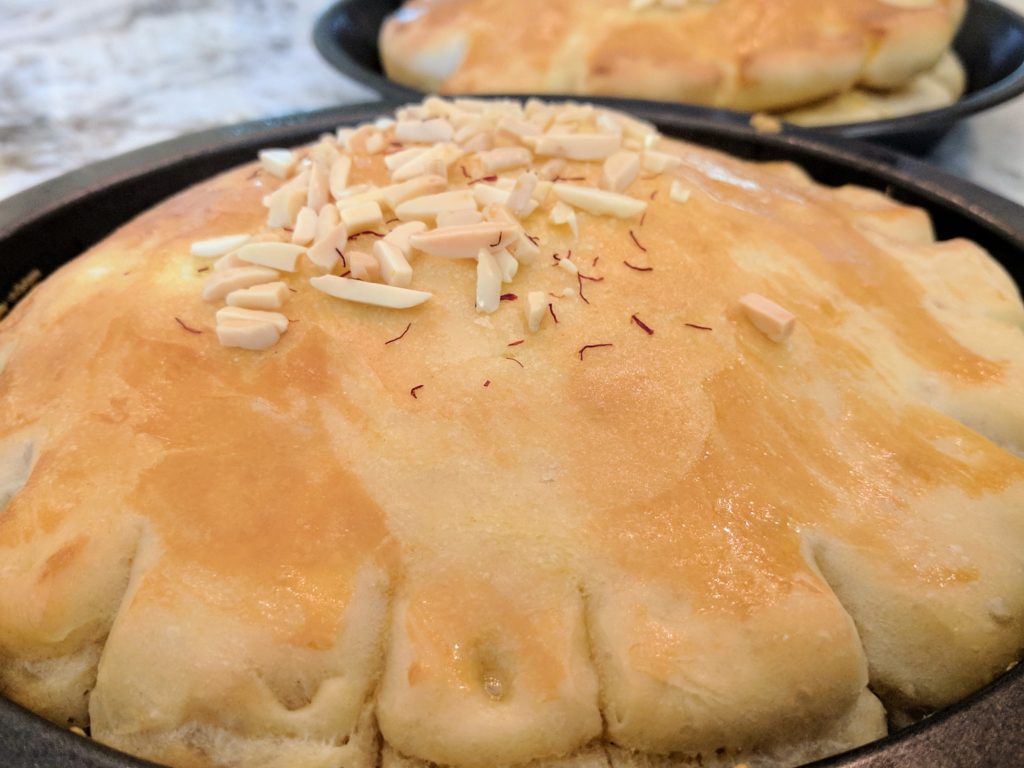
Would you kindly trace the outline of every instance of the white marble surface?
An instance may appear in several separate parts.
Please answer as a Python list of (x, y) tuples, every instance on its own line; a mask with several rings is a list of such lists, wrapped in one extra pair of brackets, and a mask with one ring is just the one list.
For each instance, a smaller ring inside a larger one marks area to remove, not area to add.
[[(366, 100), (375, 94), (336, 73), (318, 57), (310, 37), (315, 18), (328, 6), (327, 0), (5, 0), (0, 2), (0, 199), (80, 165), (173, 136), (213, 126)], [(931, 160), (1016, 201), (1024, 202), (1024, 98), (968, 121), (943, 142)], [(1024, 13), (1024, 0), (1003, 1)]]

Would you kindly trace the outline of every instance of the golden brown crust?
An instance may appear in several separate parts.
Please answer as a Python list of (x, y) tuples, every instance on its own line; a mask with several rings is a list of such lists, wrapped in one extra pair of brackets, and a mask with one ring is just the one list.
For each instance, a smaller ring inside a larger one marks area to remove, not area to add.
[(689, 102), (745, 110), (777, 110), (799, 106), (863, 86), (878, 89), (896, 89), (933, 66), (949, 45), (966, 8), (963, 0), (935, 0), (930, 3), (905, 4), (880, 0), (721, 0), (668, 8), (653, 6), (632, 10), (626, 0), (569, 0), (557, 3), (535, 0), (510, 5), (500, 0), (411, 0), (381, 28), (380, 47), (385, 69), (394, 80), (426, 90), (444, 93), (560, 93), (625, 96)]
[[(289, 278), (288, 332), (266, 352), (225, 349), (213, 333), (215, 307), (199, 297), (207, 263), (187, 254), (193, 240), (262, 227), (261, 197), (281, 183), (246, 166), (199, 185), (143, 215), (41, 284), (0, 326), (0, 348), (13, 350), (0, 376), (0, 492), (14, 497), (0, 515), (0, 686), (48, 713), (78, 712), (97, 643), (103, 646), (88, 704), (95, 738), (179, 765), (359, 766), (375, 760), (377, 736), (407, 758), (470, 768), (590, 755), (594, 743), (614, 744), (627, 762), (716, 751), (779, 766), (856, 745), (884, 731), (881, 708), (867, 686), (898, 707), (940, 707), (984, 683), (1016, 656), (1024, 637), (1024, 405), (1024, 308), (1010, 278), (979, 248), (963, 241), (935, 242), (927, 216), (865, 189), (819, 187), (792, 165), (747, 163), (687, 144), (664, 140), (660, 148), (683, 160), (674, 173), (640, 175), (625, 192), (649, 203), (645, 216), (627, 221), (579, 212), (580, 237), (550, 222), (547, 203), (523, 224), (542, 245), (542, 261), (522, 266), (509, 301), (481, 325), (473, 306), (473, 268), (458, 260), (416, 256), (416, 286), (434, 294), (423, 306), (401, 312), (342, 302), (309, 288), (310, 264)], [(749, 323), (737, 301), (750, 291), (768, 295), (798, 316), (790, 341), (776, 345)], [(76, 657), (87, 672), (28, 686), (18, 664)], [(535, 335), (526, 330), (521, 304), (534, 289), (549, 295), (553, 313)], [(382, 156), (356, 154), (351, 183), (385, 181)], [(571, 162), (561, 173), (594, 185), (601, 165)], [(469, 155), (450, 174), (455, 188), (483, 174)], [(574, 278), (550, 259), (569, 250), (589, 280)], [(686, 203), (672, 198), (673, 181), (691, 191)]]

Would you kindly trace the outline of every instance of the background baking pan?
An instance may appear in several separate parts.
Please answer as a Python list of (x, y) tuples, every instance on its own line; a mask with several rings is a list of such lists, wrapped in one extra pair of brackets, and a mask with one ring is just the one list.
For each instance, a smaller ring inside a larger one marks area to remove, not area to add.
[[(371, 120), (393, 109), (391, 104), (354, 106), (204, 132), (163, 143), (87, 167), (31, 189), (0, 203), (0, 298), (14, 299), (30, 275), (49, 273), (139, 213), (175, 192), (232, 166), (254, 159), (258, 147), (302, 144), (339, 125)], [(751, 159), (796, 161), (825, 184), (855, 183), (883, 190), (902, 202), (924, 207), (932, 214), (939, 237), (965, 236), (979, 242), (1010, 271), (1019, 285), (1024, 283), (1024, 208), (912, 159), (877, 146), (837, 141), (800, 131), (758, 136), (739, 115), (711, 116), (706, 110), (624, 101), (623, 107), (657, 124), (663, 132)], [(854, 752), (816, 763), (814, 768), (968, 768), (1024, 765), (1024, 664), (960, 704)], [(0, 768), (152, 768), (152, 764), (113, 751), (49, 723), (0, 696)]]
[[(973, 114), (1000, 104), (1024, 92), (1024, 18), (992, 0), (969, 0), (968, 13), (953, 46), (969, 72), (967, 92), (958, 102), (948, 107), (899, 118), (817, 128), (830, 135), (869, 140), (919, 155), (926, 154), (960, 121)], [(378, 34), (384, 19), (401, 4), (401, 0), (340, 0), (323, 13), (314, 29), (313, 39), (322, 56), (337, 69), (377, 91), (385, 98), (405, 101), (419, 99), (421, 92), (396, 83), (384, 75), (378, 51)], [(591, 101), (595, 98), (576, 96)]]

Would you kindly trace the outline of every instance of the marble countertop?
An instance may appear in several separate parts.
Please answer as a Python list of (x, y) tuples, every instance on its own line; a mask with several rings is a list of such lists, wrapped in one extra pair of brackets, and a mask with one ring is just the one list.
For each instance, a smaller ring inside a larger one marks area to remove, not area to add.
[[(321, 60), (310, 39), (315, 19), (327, 6), (326, 0), (236, 0), (214, 3), (196, 0), (4, 0), (4, 24), (0, 29), (0, 199), (84, 164), (174, 136), (214, 126), (374, 99), (377, 94), (335, 72)], [(929, 158), (933, 162), (1024, 204), (1024, 98), (976, 117), (959, 126)], [(1023, 13), (1024, 0), (1003, 0)]]

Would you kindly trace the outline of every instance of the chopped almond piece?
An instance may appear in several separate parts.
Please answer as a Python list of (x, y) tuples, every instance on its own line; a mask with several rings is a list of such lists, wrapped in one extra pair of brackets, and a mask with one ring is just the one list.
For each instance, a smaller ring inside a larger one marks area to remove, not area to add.
[(561, 201), (559, 201), (552, 207), (549, 218), (552, 223), (558, 225), (568, 225), (573, 235), (574, 240), (579, 238), (579, 230), (578, 219), (575, 212), (572, 207)]
[(608, 158), (603, 164), (602, 175), (600, 186), (604, 189), (619, 193), (624, 192), (635, 180), (639, 174), (640, 168), (640, 157), (637, 153), (628, 151), (620, 151)]
[(518, 118), (510, 117), (504, 117), (498, 124), (498, 129), (518, 138), (533, 136), (537, 136), (541, 134), (541, 130), (536, 124)]
[(749, 321), (762, 333), (773, 342), (780, 343), (785, 341), (792, 333), (795, 327), (796, 319), (794, 315), (773, 301), (759, 294), (752, 293), (741, 296), (740, 303)]
[(346, 227), (349, 237), (362, 232), (377, 230), (383, 226), (383, 214), (378, 203), (370, 201), (341, 209), (341, 218)]
[(415, 198), (402, 203), (395, 208), (395, 214), (401, 221), (420, 220), (429, 222), (436, 220), (437, 214), (443, 211), (468, 210), (477, 210), (477, 204), (471, 190), (458, 190)]
[(271, 323), (280, 333), (284, 333), (288, 328), (289, 322), (285, 315), (275, 312), (256, 310), (233, 306), (228, 306), (218, 310), (215, 315), (218, 324), (228, 320), (244, 320)]
[(579, 272), (577, 266), (567, 256), (558, 260), (558, 266), (575, 277)]
[(674, 180), (671, 185), (670, 190), (670, 199), (679, 203), (685, 203), (691, 198), (692, 190), (686, 187), (680, 182), (678, 180)]
[(272, 310), (281, 308), (288, 293), (286, 284), (280, 280), (275, 282), (256, 285), (249, 288), (240, 289), (227, 294), (226, 303), (230, 306), (258, 310)]
[(542, 291), (533, 291), (528, 293), (525, 305), (525, 311), (528, 330), (534, 333), (538, 331), (547, 313), (548, 304), (546, 294)]
[(535, 153), (544, 156), (552, 156), (581, 161), (603, 160), (618, 151), (622, 145), (619, 136), (607, 134), (565, 134), (547, 134), (537, 137), (526, 137), (523, 142), (533, 146)]
[(202, 296), (205, 301), (220, 301), (228, 294), (236, 290), (274, 281), (279, 277), (279, 273), (275, 270), (257, 266), (237, 268), (216, 272), (205, 281)]
[(359, 251), (354, 251), (347, 254), (346, 256), (352, 278), (370, 282), (377, 282), (380, 278), (380, 268), (378, 262), (372, 255)]
[(335, 159), (330, 168), (329, 177), (329, 190), (332, 196), (336, 199), (340, 198), (344, 193), (347, 187), (352, 164), (351, 156), (341, 155)]
[(341, 155), (336, 146), (332, 136), (326, 134), (321, 137), (319, 142), (311, 149), (309, 156), (310, 161), (314, 167), (319, 169), (324, 172), (329, 173), (334, 163)]
[[(391, 172), (391, 178), (393, 182), (407, 181), (416, 177), (428, 174), (441, 175), (447, 177), (447, 167), (464, 155), (465, 151), (456, 145), (452, 144), (438, 144)], [(438, 173), (439, 161), (443, 169), (443, 173)]]
[(307, 198), (307, 193), (305, 189), (296, 189), (283, 187), (269, 196), (269, 205), (267, 225), (273, 228), (292, 226), (301, 208), (305, 205)]
[(402, 183), (394, 184), (381, 188), (381, 199), (393, 212), (402, 203), (411, 199), (439, 193), (447, 189), (447, 178), (442, 175), (424, 175)]
[(528, 149), (521, 147), (501, 147), (480, 154), (479, 159), (486, 174), (494, 174), (509, 169), (529, 165), (532, 160), (532, 154)]
[(318, 242), (324, 238), (332, 230), (340, 223), (340, 215), (339, 211), (335, 205), (329, 203), (321, 208), (317, 217), (317, 231), (313, 242)]
[(431, 298), (432, 294), (400, 287), (365, 282), (332, 275), (310, 278), (310, 283), (314, 288), (337, 298), (354, 302), (396, 309), (404, 309), (418, 306)]
[(533, 205), (533, 194), (538, 184), (538, 176), (534, 173), (529, 171), (519, 176), (512, 191), (508, 196), (506, 206), (511, 213), (518, 218), (523, 218), (537, 206)]
[(594, 118), (595, 109), (592, 105), (586, 104), (571, 104), (561, 105), (556, 111), (554, 119), (556, 123), (569, 123), (588, 122)]
[(251, 240), (251, 236), (246, 234), (232, 234), (196, 241), (191, 244), (190, 251), (191, 255), (206, 258), (216, 258), (235, 250)]
[(427, 225), (421, 221), (413, 221), (401, 224), (393, 229), (385, 236), (384, 241), (392, 244), (398, 247), (408, 261), (411, 257), (412, 251), (412, 247), (409, 241), (412, 235), (426, 231)]
[(595, 215), (609, 215), (619, 218), (630, 218), (639, 214), (646, 210), (647, 202), (609, 191), (563, 183), (554, 183), (552, 189), (557, 198), (575, 207)]
[(329, 185), (329, 175), (327, 170), (318, 167), (314, 167), (311, 173), (307, 194), (306, 206), (314, 210), (318, 210), (328, 202), (330, 194)]
[(259, 321), (232, 319), (227, 319), (216, 324), (216, 331), (219, 342), (226, 347), (233, 347), (251, 350), (264, 350), (276, 344), (280, 338), (280, 333), (272, 323)]
[(414, 147), (408, 149), (402, 150), (386, 156), (384, 162), (389, 171), (394, 171), (411, 161), (429, 151), (427, 147)]
[(251, 243), (244, 246), (237, 251), (238, 258), (243, 261), (277, 270), (291, 272), (295, 271), (298, 256), (306, 251), (305, 247), (298, 245), (276, 242), (265, 242), (261, 243)]
[(299, 212), (296, 218), (295, 226), (291, 237), (292, 243), (303, 245), (307, 245), (315, 239), (317, 231), (318, 221), (318, 217), (316, 212), (313, 208), (307, 207), (303, 207)]
[(510, 243), (509, 250), (520, 264), (530, 264), (534, 263), (540, 258), (541, 254), (539, 246), (527, 236), (524, 234), (516, 240)]
[(394, 130), (395, 141), (403, 142), (428, 143), (448, 142), (454, 138), (454, 131), (450, 123), (441, 117), (422, 121), (418, 120), (401, 120), (396, 123)]
[(441, 228), (453, 226), (459, 226), (479, 223), (483, 221), (483, 215), (478, 211), (461, 210), (457, 211), (444, 211), (438, 214), (437, 219), (437, 227)]
[(306, 255), (308, 260), (328, 272), (333, 269), (344, 253), (348, 242), (348, 232), (344, 223), (339, 223), (331, 230), (315, 242), (313, 246), (309, 248)]
[(669, 154), (652, 150), (647, 150), (643, 153), (642, 160), (642, 166), (645, 171), (656, 173), (662, 173), (683, 165), (682, 159), (674, 155)]
[(563, 158), (554, 158), (544, 163), (538, 170), (537, 174), (540, 179), (547, 181), (551, 181), (558, 177), (567, 165), (567, 161)]
[(387, 141), (384, 135), (380, 132), (376, 132), (366, 138), (364, 146), (366, 154), (380, 154), (387, 148)]
[(510, 283), (514, 278), (518, 272), (519, 264), (513, 255), (505, 248), (494, 251), (494, 256), (501, 274), (502, 283)]
[(493, 136), (488, 132), (476, 134), (469, 139), (459, 145), (468, 153), (478, 153), (485, 152), (492, 149), (494, 144)]
[(501, 286), (502, 282), (500, 269), (494, 256), (488, 248), (481, 248), (477, 254), (476, 308), (479, 312), (491, 313), (495, 312), (500, 304)]
[(483, 222), (476, 224), (441, 228), (410, 236), (410, 243), (412, 247), (430, 255), (448, 258), (474, 258), (481, 248), (494, 249), (512, 241), (515, 228), (509, 225), (490, 222)]
[(386, 284), (401, 287), (409, 287), (412, 281), (413, 271), (407, 260), (399, 247), (385, 240), (378, 240), (373, 247), (373, 253), (377, 261), (381, 277)]
[(473, 185), (471, 188), (474, 198), (478, 204), (485, 207), (492, 204), (506, 205), (510, 194), (511, 190), (507, 190), (495, 185), (481, 182)]
[(238, 258), (237, 250), (223, 256), (213, 263), (212, 267), (215, 272), (223, 271), (229, 269), (252, 266), (247, 262), (245, 262)]
[(273, 175), (280, 178), (286, 178), (295, 165), (297, 159), (295, 155), (291, 150), (276, 148), (259, 150), (258, 157), (260, 162), (264, 170)]

